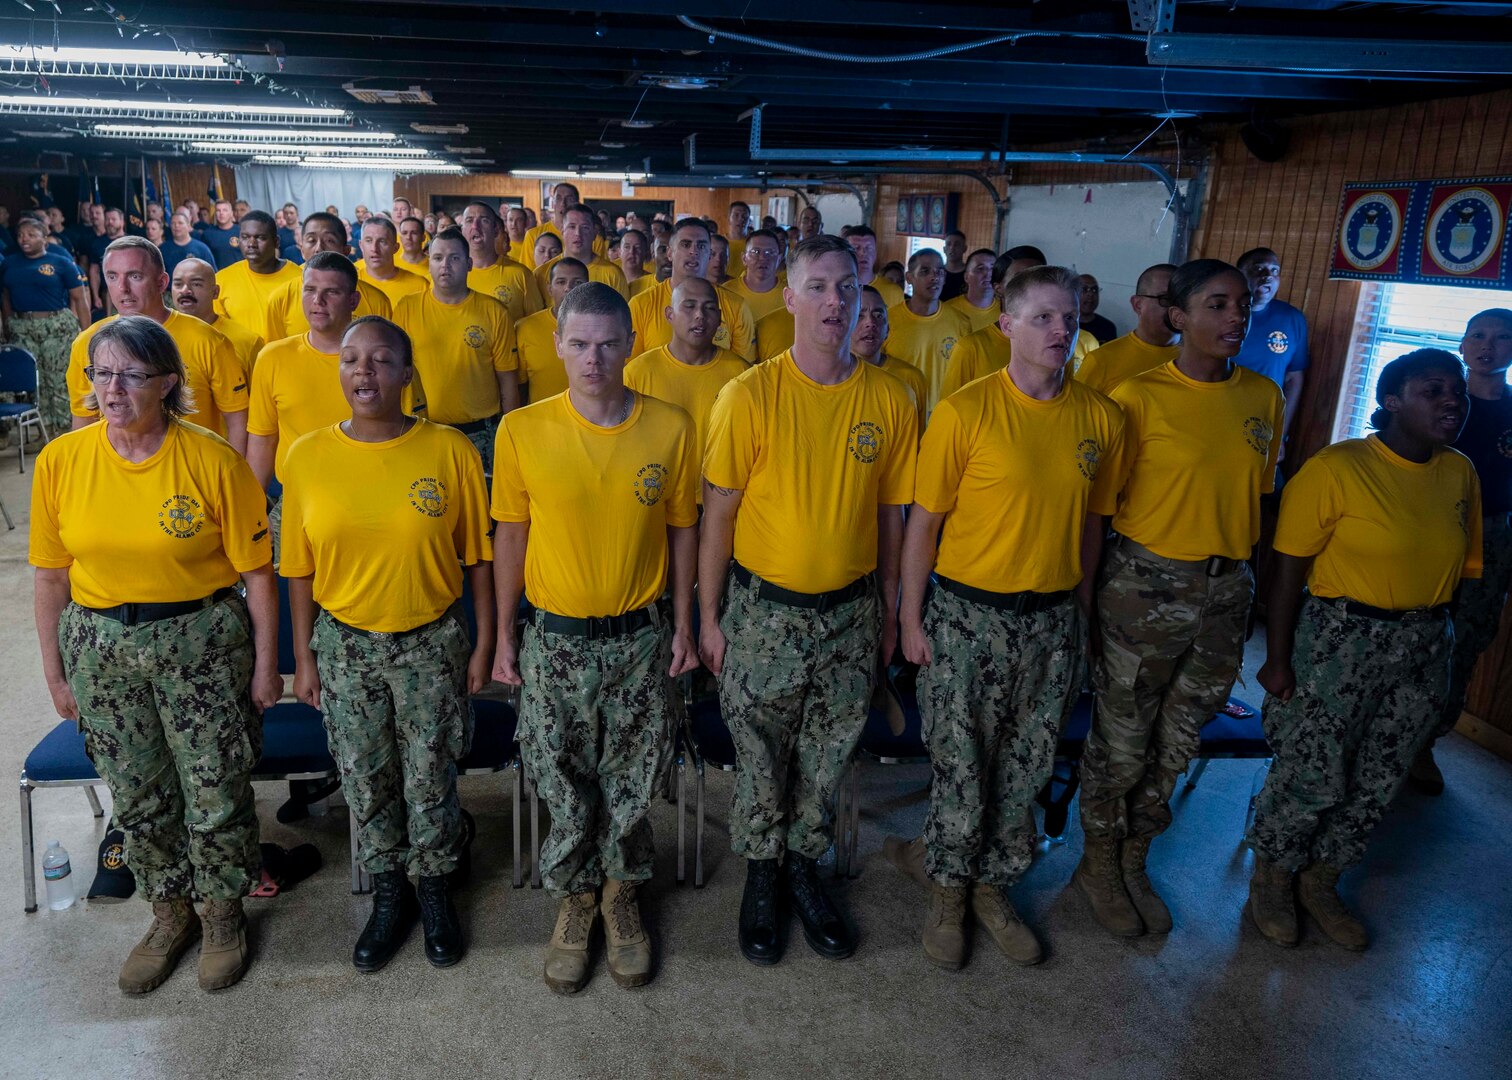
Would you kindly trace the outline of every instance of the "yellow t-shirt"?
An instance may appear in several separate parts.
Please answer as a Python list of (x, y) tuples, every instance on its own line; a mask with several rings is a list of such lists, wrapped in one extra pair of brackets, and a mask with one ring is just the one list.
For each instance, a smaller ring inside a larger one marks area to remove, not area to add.
[(1180, 345), (1156, 346), (1146, 343), (1131, 331), (1090, 352), (1076, 371), (1075, 378), (1101, 393), (1109, 393), (1125, 380), (1175, 359), (1180, 353)]
[(469, 289), (490, 296), (504, 304), (515, 323), (543, 308), (542, 293), (537, 287), (536, 281), (528, 267), (506, 256), (487, 268), (474, 268), (469, 271), (467, 282)]
[(873, 280), (866, 284), (875, 289), (881, 294), (884, 303), (888, 308), (904, 303), (906, 298), (903, 289), (884, 278), (880, 276), (874, 276)]
[(747, 237), (726, 237), (729, 249), (727, 272), (738, 278), (743, 274), (743, 255), (747, 245)]
[(926, 404), (928, 392), (928, 384), (923, 372), (913, 365), (886, 354), (885, 350), (880, 368), (894, 376), (904, 383), (913, 399), (918, 418), (921, 436), (926, 422)]
[[(607, 258), (597, 255), (587, 264), (588, 280), (604, 283), (613, 288), (628, 300), (630, 296), (630, 290), (622, 270)], [(532, 271), (539, 296), (549, 296), (551, 267), (564, 256), (558, 256)]]
[(839, 385), (820, 385), (801, 372), (788, 350), (729, 382), (714, 404), (704, 460), (704, 477), (713, 485), (744, 491), (735, 524), (734, 558), (749, 571), (786, 589), (816, 594), (843, 587), (875, 569), (877, 564), (877, 516), (879, 505), (905, 505), (913, 500), (918, 417), (905, 385), (872, 364), (858, 362), (852, 375)]
[(1087, 512), (1111, 514), (1116, 506), (1116, 468), (1104, 467), (1119, 458), (1124, 422), (1117, 404), (1068, 378), (1056, 398), (1041, 402), (1023, 393), (1004, 370), (974, 383), (936, 406), (920, 446), (915, 501), (927, 511), (946, 515), (935, 570), (945, 577), (992, 592), (1052, 592), (1074, 588), (1082, 579), (1081, 544)]
[[(307, 333), (311, 329), (302, 307), (303, 280), (299, 278), (279, 290), (269, 301), (266, 313), (266, 340), (270, 342)], [(352, 315), (353, 320), (370, 314), (392, 319), (392, 308), (385, 293), (359, 277), (357, 288), (359, 301)]]
[(698, 455), (691, 419), (678, 407), (639, 394), (626, 422), (611, 428), (600, 428), (576, 413), (567, 394), (560, 394), (505, 415), (496, 438), (491, 513), (498, 522), (530, 522), (525, 571), (525, 593), (532, 604), (547, 611), (575, 618), (619, 615), (651, 604), (665, 593), (668, 561), (667, 527), (689, 527), (697, 522)]
[(420, 262), (412, 263), (407, 260), (402, 250), (395, 255), (395, 266), (422, 277), (428, 282), (433, 281), (429, 267), (428, 255), (423, 252)]
[(430, 389), (425, 416), (441, 424), (460, 424), (490, 418), (500, 413), (499, 388), (496, 373), (516, 370), (514, 324), (503, 304), (482, 293), (470, 291), (462, 302), (453, 306), (441, 303), (430, 290), (404, 298), (395, 313), (395, 322), (410, 335), (416, 369)]
[(381, 280), (375, 277), (369, 272), (365, 262), (359, 261), (356, 265), (360, 281), (380, 290), (388, 300), (391, 308), (396, 308), (402, 299), (415, 293), (427, 291), (430, 286), (430, 278), (410, 271), (396, 262), (396, 276), (387, 280)]
[[(535, 270), (534, 252), (537, 241), (543, 233), (549, 233), (561, 239), (561, 232), (553, 222), (545, 222), (528, 230), (518, 252), (516, 252), (513, 245), (509, 248), (528, 269)], [(596, 255), (607, 257), (608, 245), (604, 237), (600, 235), (594, 239), (593, 249)]]
[(227, 316), (219, 316), (212, 328), (218, 331), (229, 340), (246, 377), (250, 380), (250, 374), (257, 355), (266, 342), (260, 334)]
[[(282, 481), (283, 464), (293, 443), (306, 433), (350, 419), (352, 411), (341, 389), (339, 374), (340, 355), (315, 350), (304, 334), (268, 343), (260, 353), (253, 372), (248, 427), (249, 435), (278, 436), (274, 474)], [(418, 369), (403, 395), (404, 411), (415, 414), (425, 410), (425, 398)]]
[(1426, 464), (1404, 460), (1373, 434), (1328, 446), (1308, 460), (1284, 489), (1274, 545), (1277, 552), (1300, 557), (1316, 556), (1307, 581), (1312, 594), (1323, 598), (1344, 597), (1380, 608), (1399, 610), (1450, 603), (1461, 578), (1479, 578), (1482, 570), (1482, 520), (1479, 481), (1471, 461), (1455, 449), (1438, 450)]
[(633, 299), (648, 288), (658, 284), (654, 272), (647, 272), (632, 281), (628, 281), (627, 285), (629, 298)]
[[(170, 309), (164, 327), (177, 346), (185, 368), (187, 388), (192, 396), (195, 410), (186, 417), (191, 423), (222, 436), (226, 433), (223, 415), (248, 409), (248, 379), (230, 339), (213, 327), (194, 317)], [(98, 417), (100, 412), (87, 409), (83, 399), (94, 390), (84, 371), (89, 366), (88, 345), (95, 334), (120, 316), (112, 316), (93, 324), (74, 338), (66, 377), (72, 414), (81, 417)]]
[(910, 311), (905, 303), (890, 308), (888, 312), (890, 329), (886, 345), (889, 353), (912, 364), (925, 373), (930, 385), (930, 395), (927, 405), (930, 410), (941, 397), (941, 390), (952, 353), (972, 332), (969, 320), (957, 310), (943, 305), (931, 316), (917, 316)]
[(1117, 465), (1119, 502), (1113, 529), (1168, 559), (1197, 560), (1215, 556), (1247, 559), (1260, 533), (1259, 495), (1272, 491), (1283, 420), (1283, 400), (1278, 387), (1267, 378), (1236, 365), (1228, 380), (1212, 383), (1193, 381), (1171, 362), (1124, 381), (1110, 397), (1125, 411), (1124, 450)]
[(379, 443), (360, 442), (343, 433), (340, 423), (314, 430), (295, 441), (285, 458), (279, 574), (289, 578), (313, 576), (314, 601), (339, 622), (372, 632), (401, 632), (436, 621), (462, 595), (463, 567), (491, 560), (490, 528), (482, 460), (466, 435), (420, 418), (403, 436)]
[(792, 348), (795, 342), (795, 318), (785, 307), (780, 307), (758, 321), (756, 325), (756, 361), (760, 362), (776, 356)]
[[(665, 309), (671, 305), (673, 282), (669, 279), (646, 289), (632, 299), (630, 305), (635, 339), (634, 348), (638, 353), (665, 345), (672, 340), (671, 326), (665, 316)], [(715, 335), (714, 345), (731, 350), (750, 362), (755, 360), (755, 324), (749, 308), (739, 295), (727, 287), (716, 286), (721, 312), (721, 325)]]
[(568, 385), (564, 365), (557, 352), (555, 335), (558, 323), (553, 312), (548, 309), (529, 316), (518, 324), (516, 331), (516, 349), (517, 367), (521, 384), (529, 386), (529, 402), (535, 403), (565, 391)]
[(774, 284), (773, 288), (765, 292), (755, 292), (746, 285), (743, 275), (737, 275), (728, 287), (745, 300), (758, 327), (763, 318), (775, 311), (785, 310), (784, 289), (783, 283), (779, 280)]
[(986, 308), (979, 308), (970, 303), (964, 293), (944, 302), (944, 306), (948, 306), (958, 311), (967, 318), (973, 333), (987, 326), (997, 324), (1002, 308), (995, 297)]
[[(968, 384), (1006, 367), (1011, 359), (1011, 342), (994, 323), (974, 332), (958, 345), (944, 378), (941, 389), (941, 398), (947, 397)], [(1073, 378), (1085, 357), (1098, 348), (1096, 337), (1085, 331), (1079, 331), (1068, 368)]]
[(259, 274), (251, 272), (250, 265), (244, 259), (216, 272), (216, 281), (221, 291), (214, 304), (217, 313), (231, 318), (267, 340), (272, 340), (267, 333), (266, 312), (273, 297), (290, 282), (299, 283), (302, 279), (302, 267), (286, 260), (273, 274)]
[(110, 446), (106, 423), (55, 436), (37, 456), (32, 491), (29, 562), (36, 567), (69, 569), (72, 599), (84, 607), (106, 608), (125, 603), (171, 603), (203, 598), (236, 581), (239, 574), (261, 568), (272, 560), (264, 497), (248, 464), (224, 440), (194, 425), (173, 422), (159, 450), (142, 463), (127, 462)]
[(707, 440), (710, 412), (717, 396), (724, 385), (747, 370), (749, 365), (732, 351), (721, 349), (711, 361), (702, 365), (689, 365), (675, 358), (667, 345), (640, 354), (628, 363), (624, 370), (624, 383), (638, 392), (676, 405), (689, 414), (695, 425), (695, 444), (701, 454)]

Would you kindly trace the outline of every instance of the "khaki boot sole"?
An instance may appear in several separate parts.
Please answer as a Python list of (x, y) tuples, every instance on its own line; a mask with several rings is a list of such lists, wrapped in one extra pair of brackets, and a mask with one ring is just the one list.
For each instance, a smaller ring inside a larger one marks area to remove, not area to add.
[(1094, 897), (1094, 889), (1089, 886), (1080, 867), (1073, 876), (1072, 883), (1088, 902), (1095, 920), (1107, 931), (1120, 938), (1134, 938), (1144, 935), (1144, 927), (1136, 910), (1130, 901), (1130, 912), (1134, 918), (1132, 923), (1110, 922)]
[(183, 955), (201, 936), (201, 924), (196, 917), (186, 928), (184, 933), (172, 944), (162, 959), (162, 968), (144, 980), (127, 980), (124, 970), (118, 978), (118, 988), (125, 994), (135, 996), (149, 993), (166, 981), (176, 968)]
[[(566, 996), (574, 995), (586, 985), (590, 973), (587, 953), (559, 952), (553, 950), (547, 958), (544, 970), (544, 981), (553, 992)], [(568, 963), (581, 969), (574, 974), (570, 971), (561, 972), (561, 967), (567, 967)], [(553, 961), (559, 964), (559, 973), (553, 974)]]
[(1246, 909), (1256, 927), (1265, 939), (1280, 947), (1289, 948), (1295, 948), (1299, 941), (1299, 936), (1295, 934), (1289, 938), (1268, 928), (1262, 920), (1258, 912), (1255, 898), (1252, 893), (1246, 904)]
[(1152, 935), (1162, 935), (1169, 934), (1173, 927), (1173, 921), (1169, 909), (1162, 899), (1152, 891), (1136, 895), (1133, 891), (1129, 891), (1131, 901), (1144, 926), (1145, 932)]
[(930, 933), (926, 931), (922, 936), (922, 945), (924, 956), (929, 963), (942, 969), (954, 971), (959, 970), (964, 966), (966, 958), (966, 942), (963, 934), (954, 941), (940, 942), (932, 941)]
[(977, 918), (977, 924), (994, 942), (998, 948), (1008, 959), (1021, 966), (1028, 967), (1040, 964), (1044, 959), (1043, 947), (1030, 929), (1020, 923), (1018, 933), (1012, 925), (996, 931)]
[(648, 984), (652, 978), (652, 961), (649, 944), (640, 943), (629, 946), (611, 946), (606, 949), (606, 961), (611, 977), (617, 985), (623, 988), (635, 988)]
[[(220, 972), (207, 976), (204, 970), (206, 955), (202, 949), (200, 962), (201, 966), (198, 979), (199, 985), (202, 990), (213, 992), (231, 987), (242, 980), (249, 966), (249, 951), (246, 944), (245, 929), (239, 939), (237, 964), (232, 970)], [(230, 949), (223, 953), (214, 953), (209, 955), (216, 959), (230, 955)]]
[(1357, 936), (1352, 933), (1342, 936), (1331, 929), (1329, 923), (1319, 918), (1303, 899), (1301, 905), (1324, 936), (1336, 945), (1352, 952), (1363, 952), (1368, 948), (1369, 942), (1368, 934), (1363, 928), (1363, 924), (1359, 924), (1361, 928)]

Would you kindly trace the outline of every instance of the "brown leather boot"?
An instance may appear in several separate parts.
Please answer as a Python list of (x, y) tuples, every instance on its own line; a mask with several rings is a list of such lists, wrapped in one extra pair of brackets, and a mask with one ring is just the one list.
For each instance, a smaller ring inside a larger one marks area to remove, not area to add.
[(604, 920), (606, 944), (606, 960), (611, 976), (618, 985), (625, 988), (642, 986), (650, 981), (652, 973), (652, 953), (650, 940), (644, 929), (638, 908), (636, 882), (610, 879), (605, 882), (600, 910)]
[(925, 846), (922, 836), (909, 840), (891, 835), (884, 838), (883, 853), (888, 862), (908, 877), (928, 888), (933, 885), (924, 868)]
[(560, 903), (558, 916), (546, 957), (544, 975), (547, 985), (554, 991), (561, 994), (575, 994), (587, 981), (589, 969), (589, 944), (598, 909), (596, 891), (586, 891), (564, 897)]
[(188, 898), (176, 897), (152, 902), (154, 919), (146, 935), (131, 951), (120, 972), (118, 979), (119, 990), (127, 994), (146, 994), (161, 985), (173, 971), (182, 955), (201, 935), (201, 923)]
[(1120, 868), (1125, 889), (1147, 932), (1153, 934), (1166, 934), (1172, 930), (1172, 920), (1168, 907), (1154, 889), (1147, 875), (1146, 862), (1151, 842), (1150, 838), (1130, 837), (1123, 840), (1120, 849)]
[(1292, 871), (1257, 856), (1250, 884), (1248, 910), (1258, 929), (1268, 940), (1279, 946), (1294, 947), (1299, 939), (1297, 904), (1293, 893), (1294, 877)]
[(1118, 841), (1113, 838), (1086, 836), (1083, 858), (1073, 876), (1072, 883), (1087, 899), (1095, 919), (1108, 931), (1119, 937), (1134, 937), (1144, 934), (1144, 924), (1124, 887), (1118, 856)]
[(203, 905), (204, 938), (200, 952), (198, 977), (200, 988), (209, 991), (227, 988), (241, 980), (247, 969), (249, 958), (246, 930), (246, 923), (241, 899), (226, 900), (207, 899)]
[(1313, 918), (1326, 935), (1337, 944), (1352, 951), (1363, 951), (1369, 945), (1369, 936), (1363, 924), (1344, 904), (1336, 891), (1341, 869), (1316, 862), (1298, 875), (1298, 889), (1301, 905)]
[(966, 951), (965, 920), (968, 889), (964, 886), (949, 886), (931, 882), (928, 908), (922, 935), (923, 948), (926, 959), (937, 966), (951, 970), (958, 970), (964, 965)]
[(1030, 966), (1040, 963), (1044, 956), (1042, 946), (1034, 933), (1021, 919), (1001, 887), (977, 881), (972, 887), (971, 904), (976, 923), (991, 936), (1000, 949), (1008, 958), (1021, 965)]

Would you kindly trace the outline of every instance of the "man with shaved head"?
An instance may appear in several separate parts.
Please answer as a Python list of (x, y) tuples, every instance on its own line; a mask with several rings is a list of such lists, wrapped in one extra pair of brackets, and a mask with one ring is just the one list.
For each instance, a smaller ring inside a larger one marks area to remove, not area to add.
[(201, 321), (217, 330), (229, 340), (250, 386), (250, 376), (254, 361), (265, 342), (257, 328), (248, 327), (216, 312), (214, 303), (221, 291), (213, 265), (204, 258), (182, 258), (172, 272), (170, 292), (176, 310)]

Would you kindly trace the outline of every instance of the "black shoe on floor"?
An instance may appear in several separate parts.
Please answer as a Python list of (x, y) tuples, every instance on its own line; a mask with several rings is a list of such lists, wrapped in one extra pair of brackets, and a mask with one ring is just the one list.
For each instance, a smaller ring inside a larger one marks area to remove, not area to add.
[(458, 963), (463, 954), (463, 942), (460, 921), (452, 900), (445, 876), (422, 876), (419, 880), (418, 893), (427, 960), (435, 967), (448, 967)]
[(832, 959), (841, 959), (851, 955), (855, 948), (855, 941), (848, 927), (824, 889), (820, 879), (816, 860), (789, 850), (787, 854), (788, 891), (809, 944), (819, 955)]
[(741, 951), (747, 960), (759, 966), (772, 966), (780, 960), (782, 949), (778, 921), (778, 890), (779, 864), (777, 860), (747, 860), (747, 875), (740, 912), (739, 941)]
[(392, 870), (373, 874), (373, 911), (354, 948), (353, 963), (357, 970), (364, 972), (377, 972), (389, 962), (403, 944), (418, 914), (418, 907), (414, 890), (403, 870)]
[(332, 779), (307, 781), (295, 780), (289, 781), (289, 799), (276, 810), (276, 819), (282, 824), (292, 824), (309, 816), (309, 805), (327, 798), (341, 788), (339, 779)]

